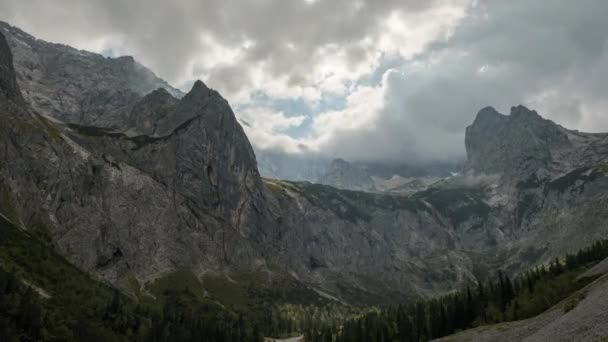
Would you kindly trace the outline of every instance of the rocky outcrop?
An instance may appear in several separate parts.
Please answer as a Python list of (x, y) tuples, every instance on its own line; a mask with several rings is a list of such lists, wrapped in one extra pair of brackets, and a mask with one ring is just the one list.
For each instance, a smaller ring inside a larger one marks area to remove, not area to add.
[(564, 152), (572, 147), (565, 129), (541, 117), (537, 113), (522, 106), (511, 108), (511, 113), (508, 117), (500, 114), (490, 107), (481, 110), (473, 124), (467, 128), (465, 141), (468, 159), (467, 167), (477, 173), (504, 173), (515, 176), (521, 174), (527, 174), (540, 169), (552, 168), (555, 162), (559, 162)]

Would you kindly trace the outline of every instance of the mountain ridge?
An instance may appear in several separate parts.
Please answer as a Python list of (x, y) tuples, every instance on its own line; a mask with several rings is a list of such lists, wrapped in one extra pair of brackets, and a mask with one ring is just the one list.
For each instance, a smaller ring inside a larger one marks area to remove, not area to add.
[[(502, 132), (488, 142), (479, 125), (494, 114), (486, 110), (467, 131), (467, 145), (472, 156), (467, 175), (447, 179), (409, 197), (341, 190), (316, 184), (261, 179), (253, 149), (226, 100), (202, 83), (196, 82), (189, 94), (179, 99), (156, 93), (168, 101), (143, 107), (138, 117), (154, 118), (149, 122), (134, 120), (140, 127), (116, 126), (109, 122), (128, 122), (130, 113), (111, 105), (99, 113), (109, 113), (109, 120), (96, 121), (86, 118), (75, 123), (52, 122), (43, 117), (54, 117), (54, 110), (43, 107), (29, 109), (32, 99), (3, 101), (1, 148), (0, 187), (3, 196), (11, 196), (11, 213), (27, 228), (47, 235), (59, 252), (79, 267), (128, 292), (127, 279), (134, 280), (140, 285), (174, 271), (187, 269), (200, 278), (210, 274), (225, 276), (241, 272), (256, 272), (287, 276), (311, 288), (350, 303), (386, 303), (441, 293), (481, 280), (498, 267), (513, 273), (585, 245), (605, 233), (608, 216), (602, 209), (607, 200), (608, 181), (603, 163), (603, 137), (557, 128), (534, 117), (529, 110), (520, 107), (514, 119), (535, 121), (534, 131), (519, 131), (523, 123), (501, 118), (489, 125)], [(7, 62), (8, 46), (0, 46), (6, 71), (14, 67)], [(9, 82), (0, 83), (5, 91), (17, 94)], [(19, 72), (3, 73), (5, 81)], [(133, 103), (145, 100), (145, 95), (138, 95)], [(538, 147), (531, 152), (524, 148), (531, 144)], [(80, 82), (68, 76), (62, 82)], [(13, 62), (17, 69), (23, 67), (19, 61)], [(508, 138), (506, 146), (497, 137)], [(43, 93), (54, 93), (57, 89), (46, 89)]]

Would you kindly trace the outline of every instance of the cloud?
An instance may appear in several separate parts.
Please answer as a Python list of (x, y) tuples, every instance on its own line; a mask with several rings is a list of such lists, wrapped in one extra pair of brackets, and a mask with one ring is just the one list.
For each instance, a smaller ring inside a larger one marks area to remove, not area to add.
[(288, 116), (284, 113), (267, 107), (250, 107), (240, 110), (238, 116), (241, 123), (251, 142), (260, 149), (271, 150), (282, 150), (289, 153), (298, 153), (302, 152), (302, 148), (301, 143), (287, 135), (285, 131), (291, 128), (300, 126), (306, 118), (305, 116)]
[(502, 111), (515, 104), (524, 104), (565, 126), (590, 131), (608, 131), (607, 99), (604, 91), (608, 77), (608, 2), (601, 0), (534, 0), (468, 0), (254, 0), (230, 1), (219, 0), (133, 1), (104, 0), (5, 0), (0, 3), (0, 17), (39, 37), (97, 51), (111, 51), (115, 54), (131, 54), (175, 85), (187, 88), (194, 79), (201, 78), (228, 98), (257, 149), (285, 150), (290, 153), (312, 153), (357, 160), (393, 160), (407, 163), (464, 158), (464, 130), (480, 108), (491, 105)]
[[(436, 13), (438, 8), (448, 7), (454, 11), (468, 1), (460, 0), (357, 0), (325, 0), (310, 2), (302, 0), (251, 0), (235, 1), (213, 0), (178, 0), (174, 1), (154, 0), (119, 1), (115, 0), (59, 0), (51, 2), (40, 0), (5, 0), (0, 6), (3, 18), (44, 39), (72, 44), (78, 47), (87, 46), (87, 41), (117, 37), (113, 50), (134, 55), (164, 78), (174, 83), (187, 82), (202, 75), (213, 77), (216, 67), (242, 69), (244, 64), (248, 65), (249, 73), (245, 73), (243, 87), (259, 87), (264, 79), (250, 79), (256, 69), (274, 79), (286, 75), (304, 80), (311, 84), (319, 81), (317, 72), (323, 71), (323, 60), (344, 54), (344, 63), (350, 67), (364, 62), (371, 57), (368, 49), (379, 37), (389, 45), (393, 40), (385, 37), (385, 18), (402, 16), (418, 20), (410, 27), (416, 27), (427, 19), (421, 13), (433, 12), (435, 16), (448, 13)], [(433, 37), (425, 37), (428, 26), (435, 26), (427, 23), (405, 37), (399, 44), (404, 49), (415, 50)], [(221, 89), (224, 85), (220, 82), (214, 86)]]
[[(538, 109), (541, 114), (568, 127), (595, 132), (608, 130), (608, 100), (603, 92), (608, 78), (608, 26), (603, 18), (608, 14), (608, 3), (600, 1), (571, 2), (546, 0), (532, 3), (521, 1), (487, 1), (476, 5), (460, 23), (446, 40), (439, 40), (419, 55), (385, 72), (378, 86), (369, 88), (372, 93), (358, 94), (356, 89), (351, 95), (363, 99), (349, 102), (343, 110), (331, 113), (330, 138), (323, 138), (317, 149), (356, 160), (389, 160), (423, 162), (464, 158), (464, 128), (472, 122), (479, 108), (491, 105), (507, 113), (509, 107), (519, 103)], [(362, 113), (357, 120), (365, 120), (365, 124), (356, 129), (349, 128), (353, 121), (353, 113)], [(381, 102), (371, 108), (365, 108), (381, 97)], [(327, 114), (321, 113), (318, 118), (325, 118)], [(342, 124), (343, 129), (331, 129)]]

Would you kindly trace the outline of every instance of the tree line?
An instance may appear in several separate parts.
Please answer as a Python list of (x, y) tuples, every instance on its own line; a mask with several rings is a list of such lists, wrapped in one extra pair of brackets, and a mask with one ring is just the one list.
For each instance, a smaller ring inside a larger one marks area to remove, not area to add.
[(310, 336), (315, 341), (365, 341), (372, 342), (395, 341), (425, 341), (446, 336), (464, 330), (483, 325), (523, 319), (536, 316), (583, 287), (594, 279), (576, 279), (591, 264), (598, 262), (608, 257), (608, 240), (598, 242), (573, 254), (567, 254), (564, 260), (555, 259), (547, 266), (543, 265), (532, 269), (512, 279), (503, 272), (499, 271), (494, 278), (487, 281), (438, 298), (425, 299), (409, 304), (405, 304), (370, 313), (360, 318), (348, 321), (339, 329), (329, 332), (327, 337), (323, 335)]
[[(578, 275), (592, 264), (608, 257), (608, 241), (600, 241), (574, 254), (568, 254), (562, 260), (556, 259), (549, 264), (534, 268), (513, 278), (503, 272), (498, 272), (493, 278), (447, 295), (386, 308), (355, 307), (332, 303), (309, 305), (279, 305), (271, 294), (249, 293), (260, 301), (240, 308), (224, 307), (212, 301), (203, 301), (187, 288), (166, 290), (152, 303), (127, 297), (118, 291), (94, 282), (64, 262), (58, 262), (53, 253), (43, 248), (31, 248), (32, 241), (19, 235), (17, 230), (8, 230), (0, 238), (3, 260), (19, 260), (22, 268), (19, 272), (7, 268), (5, 263), (0, 264), (0, 341), (151, 341), (155, 342), (176, 341), (237, 341), (252, 342), (263, 341), (264, 336), (279, 337), (302, 333), (308, 341), (334, 342), (349, 341), (425, 341), (482, 325), (527, 318), (537, 315), (579, 289), (591, 280), (576, 281)], [(24, 269), (28, 270), (28, 278), (45, 272), (49, 274), (45, 284), (40, 278), (36, 283), (52, 290), (51, 298), (42, 298), (36, 290), (22, 281)]]

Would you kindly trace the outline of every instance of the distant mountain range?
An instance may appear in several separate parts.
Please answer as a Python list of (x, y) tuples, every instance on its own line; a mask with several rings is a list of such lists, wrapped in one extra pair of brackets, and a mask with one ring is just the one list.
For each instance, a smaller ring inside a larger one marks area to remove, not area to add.
[(331, 159), (317, 155), (295, 155), (282, 152), (261, 150), (256, 152), (258, 167), (262, 176), (268, 178), (295, 181), (306, 181), (328, 185), (341, 189), (374, 192), (386, 192), (407, 195), (417, 191), (424, 190), (430, 185), (440, 180), (460, 174), (463, 168), (463, 163), (455, 162), (438, 162), (419, 165), (413, 165), (391, 162), (350, 162), (339, 158)]

